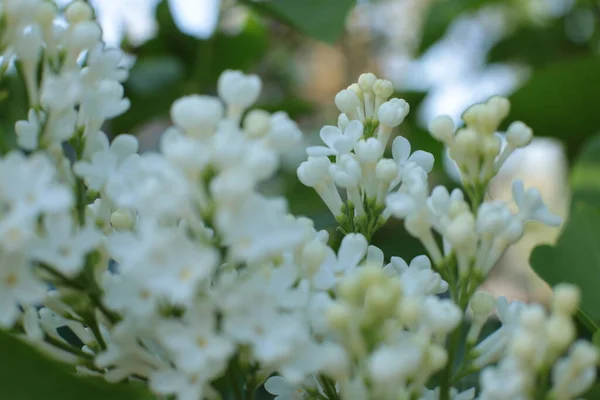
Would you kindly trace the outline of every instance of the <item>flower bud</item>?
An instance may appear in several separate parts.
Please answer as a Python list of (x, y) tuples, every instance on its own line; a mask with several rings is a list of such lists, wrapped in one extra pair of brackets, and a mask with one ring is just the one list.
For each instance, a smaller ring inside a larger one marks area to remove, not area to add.
[(100, 26), (95, 21), (83, 21), (75, 24), (71, 33), (70, 32), (69, 45), (70, 49), (76, 52), (80, 52), (84, 50), (92, 47), (100, 41), (102, 34)]
[(120, 209), (112, 213), (110, 217), (110, 223), (113, 228), (118, 231), (122, 231), (129, 230), (133, 227), (133, 218), (132, 213), (128, 210), (124, 209)]
[(533, 304), (521, 311), (520, 317), (521, 323), (527, 328), (533, 330), (539, 330), (543, 325), (546, 319), (546, 314), (542, 306), (537, 304)]
[(327, 254), (327, 246), (319, 241), (317, 240), (313, 240), (306, 245), (303, 250), (302, 255), (302, 263), (306, 266), (308, 274), (311, 276), (318, 271), (325, 258)]
[(348, 115), (356, 115), (357, 109), (361, 106), (361, 102), (357, 94), (352, 90), (346, 89), (341, 91), (336, 95), (334, 100), (337, 107), (340, 111)]
[(391, 99), (381, 105), (378, 111), (378, 118), (381, 124), (387, 126), (391, 127), (395, 127), (401, 124), (408, 113), (410, 109), (409, 104), (405, 100), (401, 99)]
[(193, 136), (204, 136), (213, 134), (223, 116), (223, 107), (220, 101), (214, 97), (197, 95), (191, 95), (182, 97), (174, 102), (171, 108), (171, 118), (176, 125), (180, 127), (187, 133)]
[(358, 84), (362, 91), (365, 92), (369, 92), (373, 90), (373, 87), (376, 81), (377, 81), (377, 77), (372, 73), (364, 73), (359, 76), (358, 80)]
[(546, 326), (548, 338), (551, 346), (561, 352), (569, 346), (574, 339), (576, 334), (575, 327), (570, 317), (559, 314), (554, 314), (549, 319)]
[(369, 138), (365, 140), (363, 139), (358, 141), (355, 147), (355, 153), (360, 161), (367, 163), (375, 163), (383, 156), (384, 148), (380, 141), (375, 138)]
[(447, 144), (447, 145), (453, 141), (454, 123), (451, 117), (444, 115), (443, 116), (439, 116), (430, 121), (428, 128), (429, 131), (434, 138)]
[(480, 291), (474, 294), (471, 299), (470, 303), (470, 307), (472, 311), (474, 316), (481, 316), (485, 318), (495, 309), (495, 300), (492, 295), (486, 292)]
[(553, 294), (553, 311), (566, 315), (574, 315), (579, 307), (581, 295), (579, 288), (574, 285), (566, 283), (560, 283), (554, 287)]
[(383, 184), (388, 184), (392, 182), (396, 178), (398, 174), (398, 168), (395, 162), (391, 159), (382, 159), (377, 163), (375, 171), (377, 180)]
[(246, 75), (240, 71), (232, 70), (226, 70), (219, 76), (217, 84), (217, 90), (220, 98), (228, 105), (234, 105), (244, 109), (255, 103), (259, 96), (262, 88), (262, 83), (259, 77), (255, 75)]
[(73, 2), (68, 5), (65, 11), (65, 16), (67, 20), (70, 24), (74, 25), (80, 22), (92, 20), (93, 16), (93, 11), (92, 7), (85, 2), (79, 0)]
[(433, 345), (428, 348), (428, 357), (429, 365), (432, 371), (437, 371), (444, 367), (448, 360), (448, 355), (446, 350), (439, 346)]
[(271, 117), (269, 113), (263, 110), (256, 109), (249, 111), (244, 119), (243, 124), (244, 131), (252, 138), (256, 138), (261, 137), (267, 134), (270, 128), (271, 122)]
[(515, 148), (519, 148), (527, 146), (531, 141), (533, 137), (532, 129), (522, 122), (518, 121), (514, 121), (508, 128), (506, 135), (506, 139), (509, 145)]
[(394, 86), (390, 81), (382, 79), (377, 79), (373, 85), (373, 91), (376, 96), (381, 99), (384, 100), (388, 99), (394, 92)]
[(340, 330), (344, 329), (347, 326), (350, 319), (350, 311), (347, 306), (339, 303), (332, 303), (326, 310), (326, 317), (328, 322), (332, 328)]

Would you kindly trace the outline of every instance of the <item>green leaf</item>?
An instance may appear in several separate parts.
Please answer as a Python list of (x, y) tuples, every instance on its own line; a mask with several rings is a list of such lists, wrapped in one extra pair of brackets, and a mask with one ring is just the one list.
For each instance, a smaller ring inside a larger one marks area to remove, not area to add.
[(166, 55), (161, 57), (153, 57), (141, 58), (134, 66), (130, 72), (129, 78), (127, 84), (133, 93), (137, 95), (144, 96), (169, 89), (175, 85), (180, 85), (184, 78), (185, 66), (178, 58)]
[(600, 294), (598, 290), (600, 286), (600, 213), (597, 207), (593, 207), (583, 202), (578, 202), (573, 207), (570, 218), (555, 246), (545, 245), (536, 247), (530, 256), (530, 263), (536, 273), (552, 286), (562, 282), (576, 284), (582, 291), (581, 310), (593, 321), (600, 321)]
[(487, 59), (489, 63), (512, 61), (528, 64), (537, 68), (545, 66), (562, 59), (588, 54), (591, 50), (588, 43), (575, 43), (568, 38), (565, 29), (565, 18), (552, 20), (549, 24), (530, 26), (526, 25), (520, 27), (515, 31), (495, 44), (488, 54)]
[(570, 185), (573, 191), (572, 195), (572, 199), (573, 204), (581, 201), (600, 208), (600, 135), (596, 135), (588, 140), (584, 145), (582, 150), (577, 159), (572, 171)]
[(273, 0), (266, 2), (262, 2), (250, 0), (243, 0), (244, 3), (264, 15), (275, 19), (296, 29), (306, 35), (311, 37), (334, 45), (344, 32), (347, 15), (356, 4), (356, 0)]
[(0, 365), (0, 389), (2, 393), (2, 398), (18, 400), (127, 400), (150, 400), (155, 398), (139, 384), (126, 384), (112, 385), (98, 378), (78, 377), (70, 373), (66, 366), (47, 359), (29, 346), (16, 338), (0, 331), (0, 352), (4, 361)]
[(507, 121), (522, 120), (532, 127), (536, 135), (541, 136), (553, 137), (565, 140), (570, 156), (574, 155), (585, 139), (591, 135), (595, 134), (600, 126), (600, 113), (597, 106), (597, 98), (600, 91), (600, 56), (588, 56), (570, 59), (553, 64), (545, 68), (534, 71), (530, 79), (510, 97), (511, 103), (511, 112)]

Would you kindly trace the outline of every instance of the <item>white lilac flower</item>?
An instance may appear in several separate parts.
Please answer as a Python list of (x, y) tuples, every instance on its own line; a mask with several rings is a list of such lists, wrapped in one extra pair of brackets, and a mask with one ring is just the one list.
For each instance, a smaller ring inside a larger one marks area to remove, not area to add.
[(327, 290), (333, 288), (337, 281), (350, 273), (362, 262), (367, 252), (368, 244), (364, 236), (357, 234), (349, 234), (344, 237), (341, 244), (337, 255), (329, 248), (328, 253), (319, 271), (314, 277), (313, 280), (315, 287), (321, 290)]
[(33, 265), (29, 261), (24, 254), (17, 252), (7, 252), (0, 249), (0, 326), (6, 328), (10, 328), (16, 321), (20, 313), (20, 307), (34, 306), (40, 303), (44, 298), (46, 291), (46, 285), (34, 274)]
[(200, 373), (192, 374), (187, 374), (176, 369), (168, 369), (166, 368), (151, 372), (149, 382), (150, 387), (155, 393), (163, 395), (176, 395), (177, 400), (195, 400), (204, 398), (205, 393), (208, 389), (207, 377), (202, 376)]
[(363, 133), (363, 127), (361, 123), (355, 120), (350, 122), (345, 128), (343, 132), (337, 127), (333, 126), (326, 126), (321, 129), (320, 136), (326, 146), (314, 146), (307, 148), (307, 154), (312, 157), (329, 156), (339, 156), (350, 153), (354, 148)]
[(100, 243), (101, 237), (100, 233), (91, 226), (86, 226), (81, 229), (76, 227), (70, 215), (66, 214), (52, 214), (46, 216), (43, 221), (44, 229), (44, 234), (36, 237), (30, 244), (30, 253), (32, 257), (51, 266), (60, 272), (68, 276), (73, 276), (79, 273), (83, 267), (85, 262), (85, 256), (95, 248)]
[(192, 242), (182, 229), (161, 227), (151, 221), (142, 223), (138, 233), (119, 232), (114, 234), (109, 238), (108, 245), (115, 259), (119, 263), (121, 274), (137, 283), (139, 287), (159, 296), (163, 296), (174, 303), (187, 304), (191, 302), (199, 284), (203, 281), (211, 277), (218, 260), (218, 255), (215, 249)]
[(177, 368), (189, 374), (200, 372), (206, 375), (214, 376), (222, 372), (227, 366), (228, 361), (235, 348), (234, 343), (219, 333), (216, 328), (215, 310), (208, 305), (194, 307), (186, 311), (182, 321), (168, 320), (160, 323), (157, 328), (158, 339), (172, 355)]
[(443, 293), (448, 290), (448, 283), (443, 280), (440, 275), (431, 268), (431, 262), (426, 255), (414, 257), (409, 266), (401, 257), (392, 257), (389, 264), (386, 265), (383, 270), (391, 276), (398, 275), (401, 279), (403, 287), (403, 292), (407, 295), (411, 296), (426, 295), (433, 295)]
[(95, 143), (99, 143), (96, 151), (90, 155), (90, 161), (77, 161), (74, 166), (74, 171), (79, 177), (83, 178), (87, 186), (91, 189), (96, 191), (100, 191), (113, 175), (117, 173), (119, 166), (127, 162), (130, 157), (137, 157), (138, 142), (136, 138), (130, 135), (118, 135), (109, 146), (108, 139), (105, 134), (99, 132)]

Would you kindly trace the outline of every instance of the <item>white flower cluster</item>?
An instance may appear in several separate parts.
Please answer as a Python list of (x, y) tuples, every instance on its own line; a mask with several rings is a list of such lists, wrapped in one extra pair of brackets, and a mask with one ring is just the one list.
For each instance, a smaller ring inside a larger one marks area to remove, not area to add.
[[(561, 284), (554, 289), (552, 313), (548, 314), (539, 304), (529, 305), (514, 303), (508, 306), (503, 298), (498, 303), (498, 310), (503, 321), (503, 326), (474, 347), (473, 365), (477, 369), (492, 362), (498, 361), (497, 365), (484, 368), (480, 375), (481, 391), (479, 400), (520, 399), (533, 398), (535, 392), (547, 393), (550, 399), (573, 399), (583, 395), (596, 379), (596, 369), (599, 357), (598, 350), (594, 345), (583, 340), (574, 341), (576, 337), (576, 328), (572, 319), (579, 305), (579, 290), (571, 285)], [(492, 308), (481, 305), (487, 300), (479, 300), (477, 305), (472, 305), (474, 313), (487, 317)]]
[[(316, 232), (310, 219), (289, 215), (285, 198), (264, 196), (258, 188), (277, 173), (282, 153), (300, 144), (301, 132), (285, 113), (249, 109), (259, 98), (262, 84), (257, 76), (226, 70), (217, 81), (218, 97), (192, 95), (176, 100), (171, 109), (172, 126), (162, 135), (159, 152), (137, 155), (137, 138), (122, 134), (111, 140), (100, 130), (103, 122), (128, 108), (120, 83), (126, 76), (120, 51), (104, 48), (90, 6), (75, 0), (61, 15), (51, 2), (42, 0), (6, 0), (1, 3), (3, 67), (17, 66), (26, 84), (30, 102), (29, 119), (15, 124), (22, 151), (14, 151), (0, 158), (0, 328), (9, 328), (50, 355), (74, 364), (80, 373), (100, 375), (109, 381), (136, 380), (146, 382), (154, 394), (185, 400), (211, 399), (232, 391), (238, 399), (250, 397), (261, 384), (280, 399), (384, 399), (458, 400), (514, 398), (530, 399), (537, 390), (547, 391), (557, 400), (577, 398), (594, 382), (597, 351), (586, 342), (575, 342), (572, 318), (578, 305), (578, 292), (570, 286), (557, 287), (552, 314), (546, 315), (539, 306), (511, 305), (474, 290), (508, 245), (519, 239), (526, 221), (559, 222), (545, 207), (537, 191), (514, 185), (515, 214), (504, 204), (470, 196), (470, 205), (460, 192), (436, 188), (429, 196), (427, 176), (434, 162), (430, 154), (417, 151), (411, 155), (408, 140), (398, 136), (392, 143), (393, 160), (382, 157), (392, 129), (404, 119), (409, 107), (403, 100), (390, 99), (392, 84), (367, 73), (335, 99), (342, 113), (337, 127), (325, 127), (320, 134), (326, 145), (309, 148), (309, 159), (297, 170), (301, 181), (314, 187), (340, 222), (345, 235), (337, 251), (329, 246), (326, 231)], [(408, 231), (422, 240), (430, 256), (418, 256), (409, 263), (395, 256), (387, 264), (382, 250), (368, 244), (372, 234), (391, 215), (405, 218)], [(504, 101), (496, 99), (466, 119), (474, 130), (492, 129), (482, 116)], [(494, 334), (477, 343), (483, 326), (495, 308), (503, 324)], [(480, 389), (457, 390), (460, 378), (482, 369)], [(456, 359), (467, 305), (473, 317), (465, 341), (465, 359)], [(70, 162), (63, 150), (71, 145), (77, 158)], [(444, 238), (443, 253), (433, 236), (433, 230)], [(80, 341), (66, 340), (62, 330), (69, 329)], [(347, 189), (344, 203), (337, 187)]]
[[(384, 211), (386, 195), (398, 187), (404, 188), (414, 175), (426, 175), (433, 167), (434, 159), (431, 154), (423, 151), (416, 151), (411, 154), (411, 146), (406, 138), (398, 136), (393, 140), (392, 147), (393, 159), (386, 159), (383, 155), (393, 129), (402, 123), (409, 111), (409, 105), (405, 100), (395, 98), (388, 100), (395, 90), (390, 81), (378, 79), (371, 72), (360, 75), (358, 81), (336, 95), (335, 103), (341, 113), (338, 119), (338, 126), (325, 126), (319, 134), (326, 146), (315, 146), (307, 148), (308, 158), (298, 169), (298, 177), (303, 184), (314, 188), (336, 218), (343, 232), (361, 232), (368, 238), (385, 222), (389, 214)], [(345, 189), (346, 203), (342, 199), (338, 189)]]

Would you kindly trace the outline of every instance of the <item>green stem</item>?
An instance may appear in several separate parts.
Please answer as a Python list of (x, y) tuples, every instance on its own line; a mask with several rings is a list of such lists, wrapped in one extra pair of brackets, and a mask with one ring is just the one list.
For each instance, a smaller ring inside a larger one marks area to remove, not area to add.
[(446, 366), (442, 372), (442, 376), (440, 386), (440, 400), (450, 400), (450, 392), (452, 380), (453, 370), (453, 366), (458, 347), (460, 343), (461, 333), (461, 325), (459, 325), (451, 334), (448, 340), (448, 358)]

